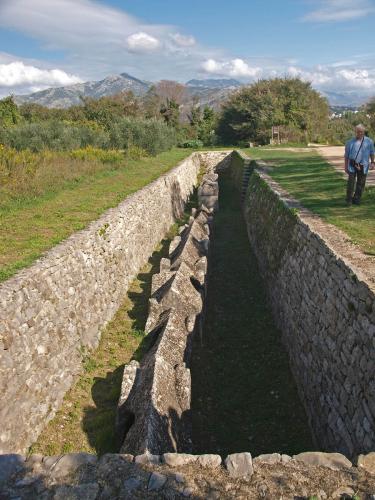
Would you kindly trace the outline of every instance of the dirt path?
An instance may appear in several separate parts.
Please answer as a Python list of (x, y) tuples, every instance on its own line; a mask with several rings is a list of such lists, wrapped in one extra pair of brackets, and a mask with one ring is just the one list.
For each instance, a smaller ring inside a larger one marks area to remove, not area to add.
[[(344, 146), (322, 146), (315, 149), (319, 152), (319, 154), (325, 158), (327, 162), (334, 166), (335, 170), (339, 172), (343, 175), (345, 175), (343, 170), (344, 160)], [(366, 183), (367, 186), (375, 186), (375, 171), (369, 171)]]

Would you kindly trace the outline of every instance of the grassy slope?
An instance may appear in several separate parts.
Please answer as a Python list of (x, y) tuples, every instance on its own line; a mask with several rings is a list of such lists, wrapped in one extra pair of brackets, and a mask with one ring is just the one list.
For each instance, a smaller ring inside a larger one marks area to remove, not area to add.
[(67, 183), (62, 190), (29, 200), (11, 202), (0, 209), (0, 281), (7, 279), (18, 270), (30, 264), (44, 252), (74, 232), (84, 228), (90, 222), (98, 218), (106, 209), (115, 206), (130, 194), (138, 190), (167, 171), (188, 155), (191, 151), (176, 149), (159, 155), (155, 157), (127, 161), (125, 166), (117, 170), (111, 170), (109, 166), (107, 171), (84, 177), (75, 183)]
[(366, 254), (375, 255), (375, 226), (374, 222), (375, 210), (375, 187), (368, 187), (362, 199), (361, 206), (346, 207), (345, 201), (346, 189), (346, 181), (339, 173), (314, 151), (305, 153), (296, 153), (275, 148), (274, 151), (258, 149), (243, 150), (246, 154), (255, 159), (269, 160), (270, 164), (276, 166), (269, 174), (292, 195), (299, 200), (307, 208), (316, 213), (328, 222), (340, 228), (348, 235), (352, 242), (358, 245)]
[(281, 336), (273, 321), (266, 294), (258, 269), (256, 259), (250, 248), (241, 211), (238, 192), (234, 189), (226, 175), (222, 174), (220, 185), (220, 210), (215, 216), (213, 229), (214, 239), (212, 245), (210, 261), (210, 274), (203, 342), (202, 348), (197, 337), (193, 353), (192, 374), (193, 441), (196, 453), (218, 453), (224, 456), (228, 453), (241, 452), (249, 450), (255, 455), (272, 452), (296, 453), (313, 448), (305, 414), (298, 397), (296, 387), (288, 366), (288, 358), (281, 342)]

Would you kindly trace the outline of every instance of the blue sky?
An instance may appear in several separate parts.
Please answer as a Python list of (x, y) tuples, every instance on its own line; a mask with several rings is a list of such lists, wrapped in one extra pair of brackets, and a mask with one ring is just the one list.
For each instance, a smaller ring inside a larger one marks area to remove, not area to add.
[(322, 91), (348, 93), (355, 92), (364, 96), (375, 95), (375, 0), (225, 0), (51, 0), (0, 0), (0, 95), (31, 92), (52, 86), (59, 86), (125, 72), (146, 80), (173, 79), (183, 82), (191, 78), (234, 78), (247, 82), (269, 77), (290, 74), (311, 81), (314, 87)]

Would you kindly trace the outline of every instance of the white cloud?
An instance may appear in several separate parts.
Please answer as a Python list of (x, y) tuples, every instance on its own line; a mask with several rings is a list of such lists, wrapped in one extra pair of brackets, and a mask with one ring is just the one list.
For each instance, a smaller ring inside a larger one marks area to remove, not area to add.
[(196, 40), (193, 36), (189, 36), (183, 35), (179, 33), (174, 33), (170, 34), (170, 37), (176, 44), (177, 45), (181, 47), (191, 47), (195, 45), (196, 44)]
[(355, 69), (348, 67), (345, 68), (341, 66), (337, 67), (333, 65), (329, 66), (323, 66), (319, 65), (309, 70), (292, 66), (288, 68), (288, 75), (298, 77), (306, 81), (310, 81), (315, 88), (327, 91), (363, 91), (367, 94), (375, 91), (375, 70), (361, 69)]
[(127, 45), (129, 49), (134, 52), (148, 52), (156, 50), (160, 45), (160, 41), (156, 38), (146, 33), (142, 32), (138, 32), (131, 35), (127, 37)]
[(318, 8), (304, 16), (303, 20), (313, 22), (341, 22), (353, 20), (363, 17), (375, 11), (373, 0), (358, 0), (354, 1), (350, 0), (318, 0), (319, 5)]
[[(120, 9), (113, 8), (100, 1), (88, 0), (0, 0), (0, 26), (18, 32), (37, 41), (41, 50), (53, 49), (59, 53), (60, 60), (55, 63), (18, 57), (0, 52), (1, 77), (0, 84), (0, 95), (5, 92), (24, 93), (37, 89), (70, 84), (82, 80), (98, 80), (112, 74), (127, 72), (137, 77), (150, 80), (167, 79), (187, 80), (195, 76), (204, 77), (208, 75), (235, 78), (247, 82), (259, 77), (276, 77), (290, 73), (312, 82), (316, 89), (339, 91), (346, 89), (375, 94), (374, 54), (368, 54), (359, 59), (354, 56), (330, 65), (306, 68), (293, 58), (252, 57), (238, 58), (224, 50), (203, 46), (188, 33), (182, 34), (177, 26), (147, 23)], [(375, 6), (375, 0), (339, 0), (304, 0), (313, 3), (316, 8), (306, 16), (306, 20), (317, 22), (342, 20), (354, 15), (358, 17), (369, 14)]]
[(6, 64), (0, 64), (0, 87), (12, 87), (33, 86), (42, 84), (44, 86), (63, 86), (83, 82), (80, 78), (74, 75), (71, 75), (60, 69), (52, 69), (50, 70), (40, 69), (34, 66), (26, 65), (20, 61), (16, 61)]
[(202, 69), (207, 73), (220, 76), (227, 76), (241, 78), (253, 78), (257, 76), (262, 72), (261, 68), (257, 67), (252, 67), (242, 59), (238, 58), (227, 61), (217, 61), (211, 58), (205, 61), (202, 65)]

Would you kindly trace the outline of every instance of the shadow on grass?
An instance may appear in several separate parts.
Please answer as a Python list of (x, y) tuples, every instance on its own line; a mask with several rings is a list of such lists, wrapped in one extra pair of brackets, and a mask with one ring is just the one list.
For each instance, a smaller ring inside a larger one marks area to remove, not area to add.
[(273, 321), (265, 289), (258, 270), (256, 259), (250, 248), (239, 202), (239, 196), (225, 172), (220, 179), (220, 211), (215, 215), (211, 251), (206, 315), (203, 333), (203, 346), (195, 339), (192, 364), (193, 441), (196, 453), (218, 453), (223, 456), (229, 453), (249, 451), (256, 455), (271, 452), (296, 453), (313, 448), (306, 415), (298, 396), (294, 380), (289, 368), (288, 357), (281, 342), (281, 335)]
[(345, 202), (346, 194), (346, 179), (322, 158), (316, 155), (299, 155), (295, 153), (279, 153), (265, 154), (261, 151), (262, 158), (275, 164), (269, 175), (293, 196), (299, 200), (303, 206), (322, 217), (327, 222), (337, 226), (345, 232), (354, 243), (358, 244), (365, 253), (375, 256), (375, 227), (373, 223), (375, 206), (375, 186), (366, 187), (360, 206), (347, 207)]

